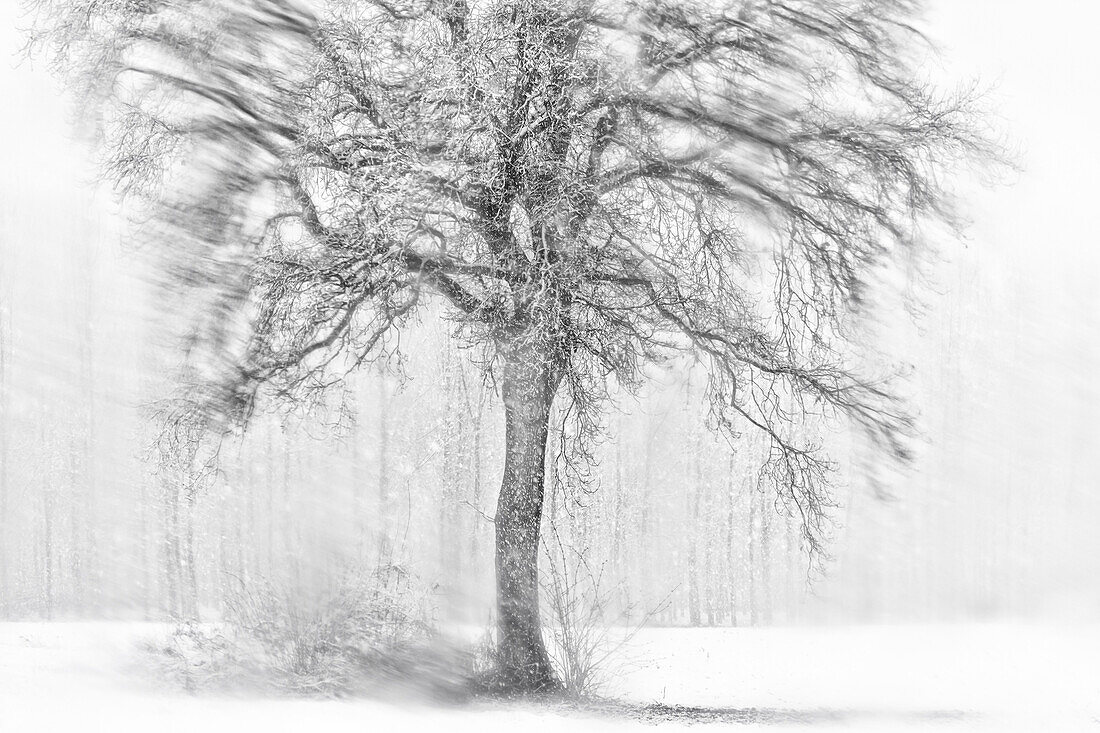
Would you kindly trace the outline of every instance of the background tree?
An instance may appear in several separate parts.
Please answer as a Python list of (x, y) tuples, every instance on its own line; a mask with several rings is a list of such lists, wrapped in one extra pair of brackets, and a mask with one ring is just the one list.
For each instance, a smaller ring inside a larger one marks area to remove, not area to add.
[[(8, 427), (10, 407), (8, 376), (10, 360), (9, 353), (11, 349), (10, 320), (7, 303), (8, 297), (6, 286), (7, 273), (6, 269), (0, 269), (0, 535), (6, 535), (8, 531), (9, 473)], [(7, 614), (11, 585), (7, 544), (0, 546), (0, 613)]]
[(875, 298), (874, 284), (891, 264), (920, 262), (931, 232), (957, 222), (940, 180), (943, 167), (985, 149), (968, 125), (966, 101), (927, 89), (913, 71), (917, 3), (900, 0), (674, 2), (574, 0), (333, 0), (308, 4), (285, 0), (98, 1), (43, 0), (40, 38), (85, 91), (102, 133), (106, 171), (142, 210), (142, 233), (155, 243), (166, 290), (186, 296), (196, 318), (188, 340), (204, 375), (194, 393), (220, 420), (245, 420), (261, 387), (297, 401), (397, 346), (397, 336), (432, 301), (442, 304), (457, 339), (474, 347), (500, 389), (506, 417), (506, 458), (496, 514), (498, 684), (530, 691), (556, 686), (539, 629), (537, 561), (551, 407), (559, 396), (568, 417), (560, 457), (573, 481), (580, 481), (610, 383), (638, 386), (646, 364), (689, 352), (706, 366), (714, 425), (729, 431), (759, 429), (769, 442), (761, 478), (800, 519), (805, 546), (819, 552), (829, 505), (829, 459), (791, 429), (815, 413), (849, 418), (885, 455), (904, 459), (910, 420), (880, 379), (860, 376), (849, 363), (850, 316)]

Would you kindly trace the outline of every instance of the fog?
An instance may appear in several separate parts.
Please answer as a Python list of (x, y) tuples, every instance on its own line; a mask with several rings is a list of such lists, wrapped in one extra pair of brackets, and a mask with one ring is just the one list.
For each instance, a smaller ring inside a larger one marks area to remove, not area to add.
[[(904, 393), (920, 417), (917, 455), (911, 467), (876, 489), (861, 470), (876, 459), (843, 434), (833, 455), (841, 465), (826, 556), (815, 563), (805, 552), (797, 522), (754, 486), (762, 444), (750, 437), (733, 446), (706, 428), (702, 375), (685, 363), (657, 370), (639, 395), (614, 394), (593, 492), (548, 491), (548, 567), (583, 546), (600, 569), (602, 609), (612, 624), (663, 626), (766, 626), (1014, 621), (1062, 626), (1095, 621), (1100, 613), (1100, 422), (1100, 296), (1094, 219), (1100, 140), (1091, 130), (1100, 108), (1093, 18), (1072, 0), (1035, 4), (936, 2), (927, 24), (944, 56), (927, 60), (935, 78), (990, 88), (983, 100), (1019, 167), (995, 185), (967, 180), (967, 240), (945, 245), (919, 314), (889, 308), (869, 330), (889, 362), (908, 366)], [(264, 404), (245, 433), (225, 439), (216, 476), (190, 483), (178, 481), (158, 455), (149, 405), (171, 393), (169, 373), (178, 360), (172, 314), (163, 311), (114, 193), (96, 182), (96, 167), (73, 106), (40, 61), (19, 60), (26, 20), (6, 2), (0, 16), (3, 161), (0, 194), (0, 620), (220, 620), (224, 602), (250, 580), (310, 599), (332, 591), (354, 569), (387, 563), (407, 574), (400, 590), (439, 622), (486, 629), (493, 607), (493, 515), (503, 459), (503, 411), (494, 388), (447, 337), (447, 324), (425, 317), (404, 337), (402, 361), (363, 368), (315, 407)]]

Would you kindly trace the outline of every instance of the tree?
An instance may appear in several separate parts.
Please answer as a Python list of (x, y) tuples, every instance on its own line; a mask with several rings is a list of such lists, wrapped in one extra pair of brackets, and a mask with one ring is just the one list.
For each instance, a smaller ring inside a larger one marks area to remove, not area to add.
[(205, 424), (201, 410), (194, 403), (178, 400), (153, 405), (151, 418), (159, 428), (155, 442), (149, 449), (149, 457), (161, 491), (162, 520), (164, 525), (162, 553), (164, 576), (167, 586), (168, 616), (175, 621), (196, 619), (198, 588), (194, 547), (194, 498), (209, 487), (217, 476), (217, 445), (204, 440)]
[(959, 224), (941, 177), (946, 167), (990, 150), (972, 129), (967, 95), (942, 95), (921, 83), (912, 66), (919, 3), (909, 0), (316, 0), (37, 0), (42, 19), (37, 38), (82, 90), (103, 142), (105, 171), (142, 214), (141, 232), (154, 244), (167, 292), (185, 295), (196, 318), (187, 343), (206, 375), (193, 391), (223, 425), (247, 419), (261, 390), (299, 400), (397, 347), (397, 335), (424, 312), (451, 320), (455, 339), (477, 348), (500, 390), (506, 417), (506, 456), (496, 515), (498, 685), (513, 691), (556, 687), (540, 631), (537, 562), (551, 406), (560, 398), (569, 423), (561, 442), (570, 475), (580, 480), (610, 382), (636, 388), (647, 365), (690, 351), (707, 369), (714, 424), (728, 431), (760, 429), (771, 445), (761, 477), (801, 522), (803, 543), (819, 552), (828, 516), (830, 460), (788, 428), (815, 414), (844, 415), (889, 457), (904, 459), (911, 420), (884, 380), (861, 375), (848, 354), (853, 318), (865, 310), (889, 265), (922, 261), (936, 229)]
[[(0, 269), (0, 535), (8, 536), (8, 509), (10, 476), (10, 466), (8, 444), (8, 427), (11, 420), (11, 413), (9, 393), (9, 374), (11, 358), (12, 341), (9, 311), (6, 302), (10, 296), (6, 289), (7, 272)], [(0, 543), (0, 617), (7, 618), (12, 590), (12, 584), (9, 573), (9, 557), (11, 542)]]

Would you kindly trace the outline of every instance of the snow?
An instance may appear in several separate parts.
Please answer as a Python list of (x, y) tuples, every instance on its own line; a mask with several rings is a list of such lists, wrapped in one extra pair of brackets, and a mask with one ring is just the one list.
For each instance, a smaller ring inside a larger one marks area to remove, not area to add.
[[(1093, 730), (1100, 726), (1100, 626), (1052, 627), (1016, 624), (978, 625), (950, 626), (887, 626), (739, 629), (645, 629), (621, 654), (608, 692), (627, 703), (667, 705), (657, 726), (662, 730), (685, 730), (707, 716), (738, 730), (978, 730)], [(626, 715), (602, 718), (595, 713), (530, 705), (481, 704), (459, 707), (363, 700), (326, 700), (190, 696), (157, 683), (143, 660), (141, 645), (168, 632), (163, 624), (55, 623), (0, 623), (0, 731), (78, 731), (219, 733), (223, 731), (395, 731), (468, 730), (481, 732), (649, 730), (652, 725)], [(718, 709), (723, 712), (684, 711), (676, 706)]]
[(1003, 730), (1073, 730), (1100, 725), (1100, 626), (1054, 627), (1020, 624), (963, 624), (930, 626), (864, 626), (800, 628), (674, 629), (646, 630), (643, 643), (650, 663), (624, 675), (616, 692), (624, 697), (703, 707), (728, 707), (817, 712), (821, 718), (834, 714), (853, 724), (879, 730), (896, 723), (921, 728), (934, 720), (948, 729)]

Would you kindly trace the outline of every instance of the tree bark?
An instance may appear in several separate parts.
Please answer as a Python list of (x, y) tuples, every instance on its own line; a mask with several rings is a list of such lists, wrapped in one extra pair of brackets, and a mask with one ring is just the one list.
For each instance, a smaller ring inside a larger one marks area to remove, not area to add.
[(495, 522), (497, 593), (497, 667), (494, 685), (498, 691), (521, 693), (551, 691), (560, 686), (551, 666), (542, 635), (539, 605), (538, 554), (544, 495), (545, 462), (551, 405), (560, 380), (548, 356), (537, 348), (522, 347), (509, 349), (504, 356), (501, 374), (502, 393), (506, 419), (506, 457)]

